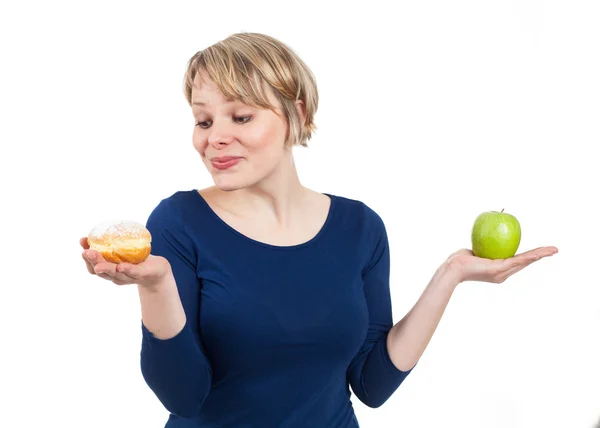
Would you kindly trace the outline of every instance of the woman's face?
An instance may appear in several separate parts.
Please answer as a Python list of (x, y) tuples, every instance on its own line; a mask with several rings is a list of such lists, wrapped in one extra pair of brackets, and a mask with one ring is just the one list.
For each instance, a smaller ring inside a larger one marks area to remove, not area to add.
[(208, 77), (205, 73), (199, 73), (196, 77), (192, 95), (192, 112), (196, 123), (193, 135), (193, 145), (198, 152), (217, 186), (224, 191), (234, 190), (254, 185), (268, 177), (281, 165), (287, 151), (284, 146), (288, 127), (275, 97), (269, 92), (269, 100), (276, 106), (282, 117), (277, 116), (273, 111), (249, 106), (239, 101), (228, 101), (224, 95)]

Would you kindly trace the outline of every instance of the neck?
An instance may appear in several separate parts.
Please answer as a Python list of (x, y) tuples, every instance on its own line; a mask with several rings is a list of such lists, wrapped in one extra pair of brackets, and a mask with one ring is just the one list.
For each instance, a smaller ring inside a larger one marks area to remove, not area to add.
[(259, 216), (275, 223), (279, 227), (284, 228), (290, 225), (311, 192), (301, 184), (291, 149), (280, 166), (274, 170), (272, 174), (253, 186), (237, 190), (229, 194), (230, 202), (235, 205), (235, 211), (243, 216)]

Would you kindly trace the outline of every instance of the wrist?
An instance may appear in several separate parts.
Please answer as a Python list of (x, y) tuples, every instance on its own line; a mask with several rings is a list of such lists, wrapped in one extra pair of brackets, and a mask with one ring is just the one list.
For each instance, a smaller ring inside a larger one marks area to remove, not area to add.
[(434, 276), (438, 278), (438, 282), (444, 286), (453, 289), (457, 287), (463, 280), (461, 275), (461, 271), (452, 260), (446, 260), (437, 270)]
[(169, 271), (162, 276), (154, 280), (150, 281), (143, 282), (137, 285), (139, 289), (149, 293), (159, 293), (173, 289), (176, 289), (176, 283), (173, 275), (171, 271)]

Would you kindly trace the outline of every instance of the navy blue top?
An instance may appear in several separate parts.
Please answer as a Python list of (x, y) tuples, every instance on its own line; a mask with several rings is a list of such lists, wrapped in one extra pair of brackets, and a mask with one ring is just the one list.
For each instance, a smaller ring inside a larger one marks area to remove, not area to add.
[(170, 262), (188, 322), (176, 336), (165, 340), (158, 339), (142, 324), (141, 368), (144, 379), (170, 414), (166, 428), (358, 428), (351, 400), (350, 386), (358, 399), (370, 407), (379, 407), (389, 398), (410, 372), (398, 370), (391, 361), (386, 347), (386, 336), (393, 324), (389, 284), (390, 258), (385, 225), (377, 214), (362, 202), (328, 194), (331, 204), (326, 222), (317, 235), (306, 243), (290, 246), (277, 246), (259, 242), (240, 233), (223, 221), (196, 190), (177, 192), (161, 201), (148, 217), (147, 226), (152, 235), (152, 254), (164, 257)]

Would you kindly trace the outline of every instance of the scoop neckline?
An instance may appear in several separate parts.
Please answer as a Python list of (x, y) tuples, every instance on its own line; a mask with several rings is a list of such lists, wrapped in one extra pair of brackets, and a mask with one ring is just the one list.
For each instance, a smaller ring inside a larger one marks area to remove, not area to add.
[(324, 223), (317, 233), (310, 239), (302, 243), (291, 245), (276, 245), (256, 240), (242, 233), (230, 225), (217, 214), (202, 195), (200, 193), (199, 189), (194, 189), (194, 192), (203, 205), (216, 220), (218, 222), (235, 235), (255, 245), (270, 249), (281, 251), (286, 251), (300, 249), (311, 245), (318, 241), (327, 231), (332, 220), (336, 199), (334, 195), (323, 192), (320, 193), (329, 197), (330, 201), (329, 209)]

